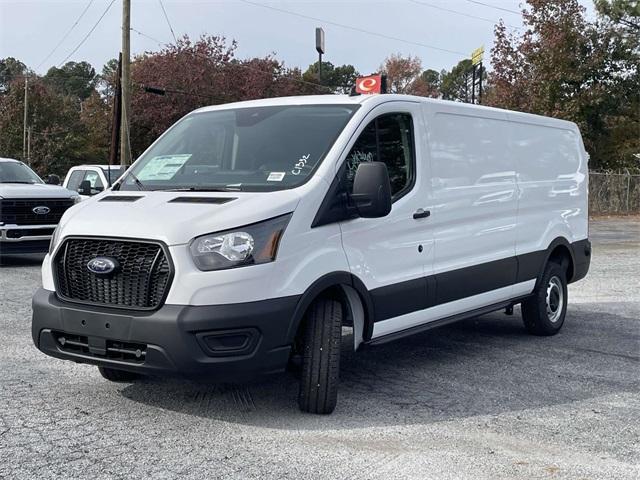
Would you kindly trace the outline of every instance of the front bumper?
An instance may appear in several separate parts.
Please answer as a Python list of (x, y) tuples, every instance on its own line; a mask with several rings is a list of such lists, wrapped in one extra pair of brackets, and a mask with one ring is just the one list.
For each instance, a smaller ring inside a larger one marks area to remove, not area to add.
[(48, 251), (50, 239), (56, 225), (16, 225), (4, 224), (0, 226), (0, 254), (44, 253)]
[(203, 306), (166, 305), (153, 312), (136, 312), (78, 305), (60, 301), (53, 292), (39, 288), (33, 299), (32, 338), (39, 350), (53, 357), (129, 371), (149, 375), (172, 375), (221, 381), (228, 381), (250, 378), (258, 375), (283, 371), (287, 364), (291, 350), (290, 326), (299, 297), (295, 296), (238, 304)]

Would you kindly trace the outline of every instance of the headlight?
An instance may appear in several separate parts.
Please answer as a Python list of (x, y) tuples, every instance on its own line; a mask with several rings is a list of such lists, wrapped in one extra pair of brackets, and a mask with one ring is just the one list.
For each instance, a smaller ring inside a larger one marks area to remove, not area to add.
[(79, 196), (75, 196), (71, 197), (74, 201), (74, 204), (77, 204), (81, 202), (82, 201), (82, 197), (78, 195)]
[(286, 214), (275, 218), (236, 229), (206, 235), (193, 239), (189, 248), (193, 259), (196, 265), (200, 270), (207, 271), (224, 269), (270, 262), (275, 260), (280, 240), (290, 219), (291, 214)]
[(53, 254), (54, 251), (57, 245), (57, 241), (59, 236), (59, 226), (56, 226), (56, 227), (53, 232), (50, 241), (49, 250), (49, 254)]

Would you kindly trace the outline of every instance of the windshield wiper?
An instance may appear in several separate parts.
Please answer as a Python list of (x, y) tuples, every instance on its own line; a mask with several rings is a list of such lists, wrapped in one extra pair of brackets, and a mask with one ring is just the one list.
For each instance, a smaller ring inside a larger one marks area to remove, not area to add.
[(32, 184), (35, 182), (23, 181), (0, 181), (0, 183), (7, 183), (24, 184)]
[(112, 187), (112, 190), (116, 191), (120, 190), (121, 187), (125, 180), (127, 176), (131, 177), (138, 188), (140, 190), (147, 190), (142, 182), (133, 173), (129, 172), (125, 174), (125, 175), (120, 182), (119, 182)]

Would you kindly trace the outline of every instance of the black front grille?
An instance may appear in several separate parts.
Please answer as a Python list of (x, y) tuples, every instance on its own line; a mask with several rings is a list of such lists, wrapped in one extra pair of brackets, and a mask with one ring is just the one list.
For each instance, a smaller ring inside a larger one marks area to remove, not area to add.
[[(72, 238), (65, 241), (59, 249), (54, 262), (54, 270), (58, 295), (66, 300), (112, 307), (151, 310), (160, 306), (170, 285), (172, 277), (172, 269), (167, 256), (161, 245), (153, 242), (91, 238)], [(114, 272), (108, 275), (93, 274), (88, 268), (87, 263), (97, 257), (107, 257), (115, 260), (119, 267)]]
[[(74, 199), (2, 199), (0, 202), (0, 221), (6, 224), (29, 225), (56, 225), (66, 210), (74, 204)], [(45, 207), (49, 209), (47, 213), (35, 214), (34, 209), (38, 207)]]

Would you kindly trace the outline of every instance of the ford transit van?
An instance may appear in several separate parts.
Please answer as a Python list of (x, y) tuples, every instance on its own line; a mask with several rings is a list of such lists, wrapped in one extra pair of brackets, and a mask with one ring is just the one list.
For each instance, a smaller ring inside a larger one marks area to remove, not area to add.
[(567, 121), (472, 105), (401, 95), (323, 96), (259, 100), (199, 109), (185, 116), (149, 147), (113, 187), (69, 209), (54, 234), (42, 268), (43, 286), (33, 296), (32, 340), (41, 351), (53, 357), (96, 365), (107, 380), (132, 382), (137, 376), (170, 374), (224, 381), (283, 371), (292, 362), (300, 366), (299, 406), (304, 412), (331, 413), (337, 402), (342, 326), (353, 327), (353, 348), (378, 344), (450, 322), (521, 304), (525, 330), (535, 335), (554, 335), (562, 328), (568, 304), (567, 284), (585, 277), (590, 264), (587, 206), (587, 156), (577, 126)]

